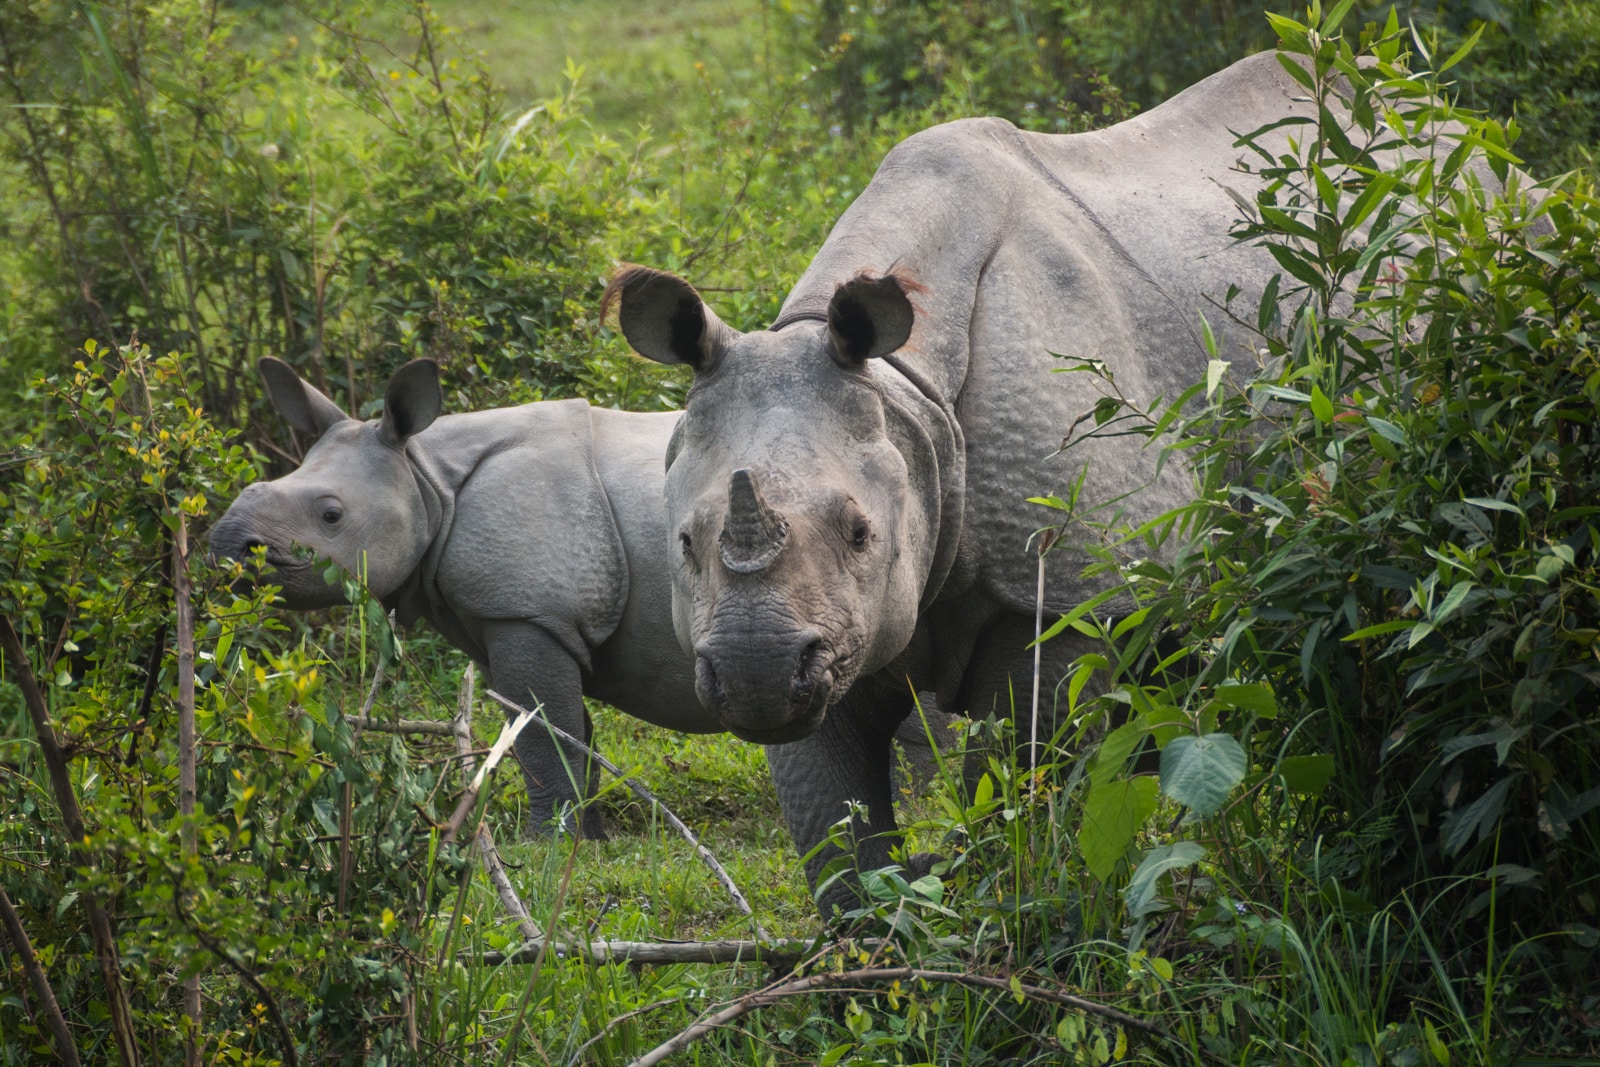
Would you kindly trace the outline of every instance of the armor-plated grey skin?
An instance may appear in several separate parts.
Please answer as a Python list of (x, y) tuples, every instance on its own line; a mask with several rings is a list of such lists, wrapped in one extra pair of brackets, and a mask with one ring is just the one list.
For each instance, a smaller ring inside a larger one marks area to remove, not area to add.
[[(692, 670), (672, 631), (663, 510), (664, 451), (679, 414), (641, 414), (594, 408), (578, 399), (444, 416), (436, 365), (422, 360), (400, 368), (387, 387), (381, 420), (355, 421), (282, 362), (266, 358), (259, 363), (274, 406), (298, 430), (318, 438), (296, 472), (247, 487), (209, 534), (214, 557), (244, 559), (260, 544), (288, 607), (307, 610), (342, 603), (342, 588), (324, 583), (323, 566), (294, 552), (296, 545), (364, 577), (367, 587), (406, 626), (421, 617), (486, 668), (490, 685), (527, 707), (539, 701), (552, 722), (588, 742), (592, 730), (582, 699), (585, 693), (651, 723), (687, 733), (722, 732), (723, 726), (695, 697)], [(566, 767), (580, 774), (586, 763), (576, 752), (563, 756), (536, 723), (522, 732), (515, 749), (525, 775), (534, 825), (543, 825), (579, 798)], [(601, 812), (590, 805), (576, 830), (584, 837), (604, 837)], [(583, 795), (594, 793), (591, 772)]]
[[(765, 743), (787, 820), (802, 855), (823, 839), (853, 799), (868, 805), (858, 856), (868, 866), (888, 861), (881, 833), (895, 828), (888, 783), (889, 736), (908, 707), (910, 686), (936, 691), (940, 707), (981, 713), (1027, 708), (1037, 560), (1029, 535), (1060, 518), (1025, 500), (1076, 486), (1080, 520), (1140, 524), (1192, 498), (1191, 475), (1176, 454), (1158, 471), (1159, 450), (1131, 437), (1091, 439), (1057, 455), (1064, 433), (1101, 398), (1102, 384), (1088, 374), (1062, 374), (1056, 354), (1102, 361), (1120, 392), (1142, 410), (1159, 396), (1174, 397), (1206, 372), (1200, 314), (1217, 329), (1223, 358), (1239, 358), (1245, 338), (1212, 303), (1239, 285), (1238, 306), (1251, 312), (1276, 265), (1262, 248), (1231, 243), (1228, 229), (1258, 187), (1235, 137), (1291, 115), (1314, 114), (1273, 53), (1242, 61), (1145, 114), (1102, 131), (1067, 136), (1026, 133), (999, 119), (964, 120), (921, 132), (897, 146), (835, 227), (768, 332), (741, 334), (722, 324), (685, 281), (640, 267), (621, 270), (607, 291), (629, 343), (645, 357), (692, 365), (696, 379), (668, 454), (667, 501), (676, 632), (695, 658), (699, 696), (737, 736)], [(1061, 613), (1103, 588), (1083, 575), (1092, 530), (1078, 522), (1048, 559), (1046, 612)], [(1045, 711), (1056, 681), (1084, 647), (1068, 635), (1045, 646)], [(813, 883), (830, 854), (824, 849), (807, 866)], [(822, 904), (846, 900), (844, 886)]]

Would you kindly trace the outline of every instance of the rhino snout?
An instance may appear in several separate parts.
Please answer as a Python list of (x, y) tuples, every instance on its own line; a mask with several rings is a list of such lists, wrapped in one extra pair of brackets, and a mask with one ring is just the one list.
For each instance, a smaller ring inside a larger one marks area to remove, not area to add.
[[(746, 740), (769, 744), (797, 740), (811, 734), (821, 723), (834, 692), (834, 657), (816, 631), (803, 631), (780, 642), (786, 651), (771, 659), (755, 654), (748, 646), (732, 654), (707, 641), (696, 647), (696, 691), (702, 702), (732, 732)], [(789, 665), (787, 670), (773, 668), (773, 663)]]

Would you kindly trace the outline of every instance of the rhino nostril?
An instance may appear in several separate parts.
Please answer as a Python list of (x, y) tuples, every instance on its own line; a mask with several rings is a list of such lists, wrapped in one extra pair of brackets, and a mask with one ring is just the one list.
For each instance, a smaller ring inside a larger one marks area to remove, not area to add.
[(714, 667), (707, 656), (701, 655), (696, 657), (695, 672), (695, 685), (697, 694), (703, 705), (715, 711), (725, 704), (726, 698)]
[(793, 684), (796, 689), (805, 689), (815, 685), (826, 666), (826, 661), (821, 638), (810, 641), (801, 651), (793, 677)]

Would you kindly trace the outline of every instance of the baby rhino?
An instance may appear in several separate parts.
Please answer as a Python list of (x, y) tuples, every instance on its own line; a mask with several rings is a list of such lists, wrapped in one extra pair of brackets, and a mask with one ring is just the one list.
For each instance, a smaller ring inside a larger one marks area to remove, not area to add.
[[(692, 661), (681, 651), (673, 629), (663, 494), (666, 448), (679, 414), (624, 413), (567, 400), (444, 416), (437, 367), (432, 361), (415, 361), (398, 370), (387, 386), (380, 420), (356, 421), (281, 361), (265, 358), (258, 364), (273, 404), (295, 429), (318, 438), (300, 468), (285, 477), (249, 486), (215, 525), (209, 541), (215, 557), (245, 559), (259, 545), (289, 608), (315, 609), (343, 602), (341, 588), (324, 582), (317, 559), (332, 559), (360, 577), (403, 626), (422, 618), (486, 668), (492, 687), (527, 707), (539, 701), (551, 722), (589, 742), (592, 729), (582, 698), (587, 694), (648, 722), (683, 732), (720, 732), (724, 728), (696, 697)], [(594, 792), (593, 771), (576, 751), (563, 755), (536, 722), (523, 731), (516, 746), (537, 826)], [(605, 837), (601, 812), (584, 807), (576, 830), (582, 837)]]

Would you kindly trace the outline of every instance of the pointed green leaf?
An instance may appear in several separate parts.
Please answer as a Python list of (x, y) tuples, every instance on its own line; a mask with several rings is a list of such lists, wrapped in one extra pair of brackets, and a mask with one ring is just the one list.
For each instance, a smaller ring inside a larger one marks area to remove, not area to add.
[(1304, 795), (1318, 795), (1327, 787), (1335, 771), (1334, 758), (1328, 754), (1313, 754), (1315, 755), (1285, 757), (1280, 761), (1276, 772), (1289, 792)]
[(1123, 894), (1130, 914), (1135, 919), (1151, 912), (1159, 877), (1169, 871), (1191, 866), (1206, 856), (1206, 849), (1196, 842), (1183, 841), (1151, 849), (1141, 860)]
[(1079, 848), (1092, 874), (1101, 881), (1107, 880), (1132, 844), (1138, 828), (1155, 812), (1159, 785), (1150, 775), (1093, 785), (1083, 806), (1083, 817), (1079, 837)]

